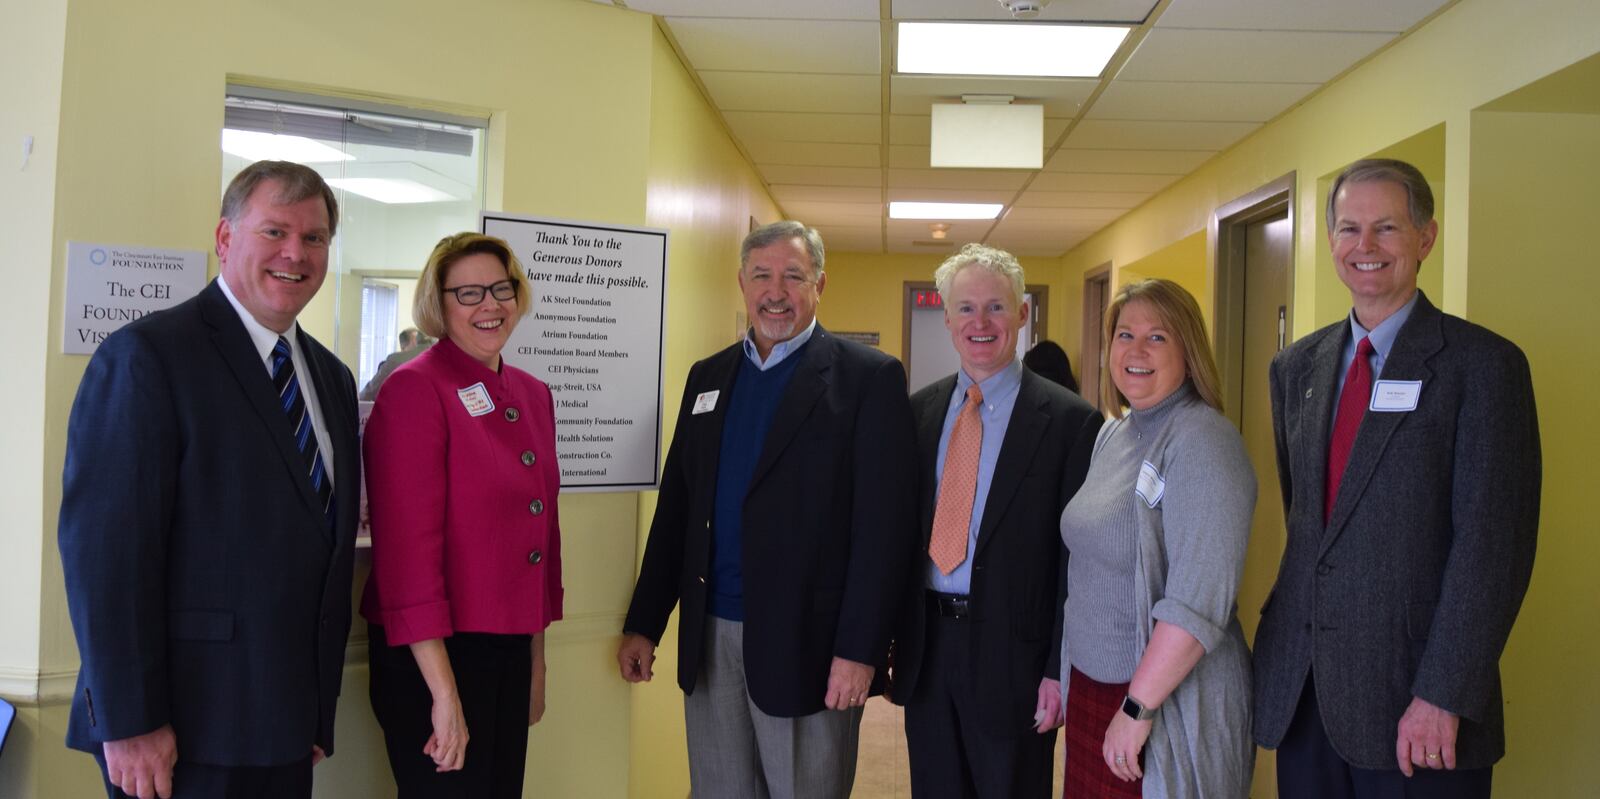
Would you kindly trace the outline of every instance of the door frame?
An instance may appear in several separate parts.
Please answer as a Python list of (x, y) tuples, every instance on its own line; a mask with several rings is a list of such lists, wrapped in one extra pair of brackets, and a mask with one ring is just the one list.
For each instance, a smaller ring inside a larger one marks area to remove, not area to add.
[[(1086, 271), (1083, 276), (1080, 351), (1078, 355), (1080, 394), (1090, 405), (1102, 411), (1100, 386), (1106, 378), (1103, 351), (1104, 316), (1111, 298), (1112, 263), (1107, 262)], [(1091, 287), (1097, 283), (1104, 283), (1104, 291), (1099, 293), (1100, 302), (1094, 300), (1095, 293)]]
[(1297, 175), (1292, 171), (1222, 205), (1211, 215), (1208, 225), (1208, 256), (1211, 262), (1213, 309), (1213, 343), (1222, 385), (1225, 415), (1238, 427), (1243, 387), (1243, 347), (1246, 228), (1250, 225), (1284, 213), (1291, 227), (1283, 318), (1280, 324), (1279, 350), (1291, 340), (1295, 278), (1295, 255), (1297, 236), (1295, 203)]

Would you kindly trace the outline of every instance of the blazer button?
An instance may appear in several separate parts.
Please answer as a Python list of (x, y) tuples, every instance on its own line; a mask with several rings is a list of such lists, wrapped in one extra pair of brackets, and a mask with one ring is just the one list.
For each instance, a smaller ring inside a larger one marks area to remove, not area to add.
[(520, 415), (519, 411), (513, 407), (509, 407), (505, 409), (504, 415), (507, 421), (511, 422), (515, 422), (519, 419)]
[(528, 562), (531, 564), (539, 564), (542, 560), (542, 552), (539, 550), (532, 550), (528, 557)]
[(1332, 566), (1326, 563), (1318, 563), (1317, 572), (1320, 575), (1327, 575), (1333, 570)]
[(542, 500), (535, 499), (530, 502), (529, 508), (532, 515), (538, 515), (542, 514), (544, 507)]
[(522, 464), (525, 466), (530, 466), (534, 464), (536, 460), (535, 454), (531, 451), (523, 451), (520, 456)]

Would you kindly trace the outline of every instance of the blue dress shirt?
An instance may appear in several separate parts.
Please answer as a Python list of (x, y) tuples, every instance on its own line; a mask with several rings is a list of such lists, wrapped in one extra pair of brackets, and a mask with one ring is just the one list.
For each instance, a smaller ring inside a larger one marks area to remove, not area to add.
[(1371, 339), (1373, 350), (1369, 363), (1374, 382), (1381, 377), (1383, 367), (1392, 348), (1398, 333), (1411, 314), (1416, 304), (1418, 295), (1415, 291), (1410, 300), (1371, 331), (1366, 330), (1358, 321), (1353, 309), (1348, 317), (1351, 334), (1347, 339), (1341, 355), (1340, 366), (1335, 384), (1329, 431), (1336, 418), (1347, 374), (1354, 357), (1356, 347), (1361, 338), (1366, 337)]
[(809, 341), (818, 325), (814, 316), (811, 322), (803, 331), (789, 339), (775, 343), (765, 362), (761, 358), (755, 343), (753, 331), (748, 331), (743, 341), (745, 354), (760, 371), (767, 371), (777, 365)]
[[(979, 412), (983, 431), (980, 453), (976, 488), (969, 525), (966, 559), (947, 576), (929, 559), (927, 568), (928, 587), (935, 591), (958, 594), (969, 594), (972, 561), (991, 483), (1005, 434), (1019, 391), (1023, 366), (1020, 361), (1014, 359), (1006, 368), (978, 383), (983, 399)], [(949, 439), (956, 420), (966, 401), (967, 390), (974, 382), (963, 370), (958, 373), (937, 450), (936, 480), (942, 481)]]

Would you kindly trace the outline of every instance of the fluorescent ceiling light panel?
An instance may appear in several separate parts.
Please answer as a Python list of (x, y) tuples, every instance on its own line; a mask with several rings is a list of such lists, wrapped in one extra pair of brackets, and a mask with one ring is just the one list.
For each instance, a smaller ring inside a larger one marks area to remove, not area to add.
[(894, 201), (890, 203), (890, 218), (895, 219), (925, 219), (938, 220), (961, 219), (995, 219), (1003, 208), (1003, 204), (971, 203), (922, 202)]
[(910, 74), (930, 74), (1060, 77), (1098, 77), (1131, 30), (1126, 27), (1092, 26), (1027, 23), (949, 23), (903, 22), (898, 25), (898, 72)]
[(226, 152), (252, 162), (263, 160), (283, 160), (302, 163), (332, 162), (354, 160), (354, 156), (349, 155), (335, 148), (302, 136), (285, 135), (230, 129), (224, 129), (222, 133), (222, 149)]
[(930, 165), (935, 168), (1011, 168), (1040, 169), (1043, 165), (1043, 105), (969, 104), (933, 104), (931, 110)]
[(412, 180), (401, 178), (329, 178), (326, 182), (336, 188), (387, 204), (409, 204), (452, 201), (460, 199), (450, 194)]

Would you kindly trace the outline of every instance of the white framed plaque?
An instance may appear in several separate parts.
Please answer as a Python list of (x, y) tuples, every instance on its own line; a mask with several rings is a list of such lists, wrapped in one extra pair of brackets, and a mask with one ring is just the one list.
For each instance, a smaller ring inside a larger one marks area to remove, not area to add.
[(532, 288), (532, 311), (518, 323), (502, 354), (509, 363), (534, 375), (550, 386), (555, 405), (557, 448), (564, 491), (634, 491), (658, 488), (661, 451), (663, 346), (667, 267), (667, 230), (486, 212), (481, 216), (482, 232), (506, 240), (520, 261)]

